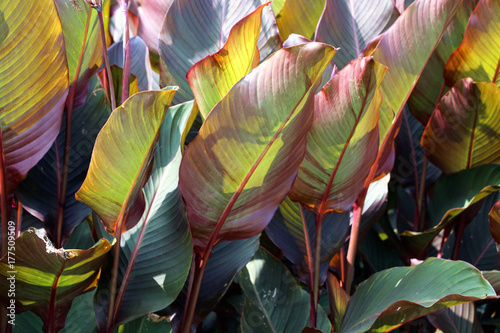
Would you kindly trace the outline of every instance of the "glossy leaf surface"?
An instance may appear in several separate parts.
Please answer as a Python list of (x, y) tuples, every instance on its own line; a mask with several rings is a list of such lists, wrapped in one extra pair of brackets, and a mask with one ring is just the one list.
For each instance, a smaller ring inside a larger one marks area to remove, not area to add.
[[(0, 2), (0, 118), (3, 152), (5, 160), (7, 193), (10, 195), (30, 169), (44, 156), (58, 135), (68, 89), (68, 68), (64, 46), (63, 32), (56, 8), (52, 0), (21, 2), (13, 0)], [(20, 18), (20, 13), (25, 13)]]
[(454, 173), (469, 168), (491, 163), (500, 163), (500, 149), (496, 148), (500, 145), (500, 91), (494, 83), (479, 82), (474, 84), (472, 79), (468, 78), (457, 83), (444, 97), (431, 117), (422, 137), (422, 144), (430, 161), (446, 173)]
[(315, 40), (321, 42), (327, 43), (340, 48), (334, 60), (335, 64), (340, 68), (345, 67), (352, 60), (358, 57), (367, 44), (384, 31), (391, 18), (394, 8), (391, 0), (327, 0), (325, 9), (320, 20), (317, 28)]
[(265, 5), (261, 5), (253, 12), (234, 25), (223, 48), (216, 53), (205, 58), (193, 66), (187, 73), (187, 79), (192, 90), (201, 115), (204, 119), (215, 105), (224, 97), (231, 87), (255, 67), (259, 64), (260, 57), (257, 45), (260, 32), (262, 12)]
[[(282, 263), (270, 255), (267, 251), (260, 249), (248, 264), (239, 274), (239, 279), (245, 298), (245, 304), (242, 315), (241, 328), (243, 332), (299, 332), (305, 327), (309, 325), (309, 294), (298, 285), (291, 274)], [(323, 310), (319, 307), (317, 327), (325, 332), (331, 332), (331, 325)]]
[(63, 328), (68, 312), (75, 297), (95, 288), (101, 267), (104, 262), (107, 253), (111, 248), (111, 244), (105, 239), (100, 240), (95, 246), (87, 250), (73, 250), (55, 249), (48, 239), (41, 233), (35, 229), (29, 229), (18, 238), (15, 243), (15, 251), (16, 259), (14, 268), (17, 273), (13, 273), (6, 256), (0, 261), (0, 273), (3, 277), (0, 283), (0, 299), (4, 305), (10, 304), (10, 300), (7, 296), (9, 287), (8, 277), (15, 275), (16, 295), (16, 309), (20, 312), (31, 310), (44, 320), (44, 331), (59, 330)]
[(289, 195), (292, 200), (300, 202), (316, 213), (322, 214), (333, 211), (347, 211), (358, 196), (363, 187), (366, 178), (377, 155), (379, 133), (378, 126), (378, 113), (381, 102), (381, 96), (378, 90), (385, 72), (385, 67), (369, 58), (365, 58), (354, 61), (331, 79), (315, 97), (315, 104), (313, 125), (307, 136), (307, 148), (305, 157), (300, 167), (298, 176)]
[[(467, 263), (434, 258), (430, 258), (420, 264), (412, 267), (396, 267), (377, 273), (360, 284), (348, 305), (347, 311), (340, 332), (364, 332), (368, 330), (377, 331), (387, 331), (415, 318), (453, 305), (490, 297), (496, 297), (494, 290), (477, 269)], [(441, 279), (434, 279), (437, 275)]]
[[(181, 166), (179, 187), (187, 204), (189, 222), (192, 230), (195, 247), (204, 248), (217, 223), (224, 223), (216, 240), (231, 240), (247, 238), (256, 235), (264, 229), (279, 205), (289, 192), (304, 154), (306, 134), (312, 120), (312, 103), (317, 84), (323, 71), (335, 53), (332, 47), (318, 43), (310, 43), (294, 47), (281, 49), (235, 85), (210, 113), (193, 142), (187, 147)], [(275, 72), (273, 68), (283, 68), (281, 72)], [(262, 90), (263, 85), (269, 88)]]
[[(232, 27), (243, 18), (254, 11), (259, 6), (268, 2), (264, 0), (221, 0), (213, 1), (179, 0), (173, 2), (166, 15), (159, 38), (160, 69), (160, 85), (165, 86), (176, 85), (180, 88), (174, 99), (174, 104), (193, 99), (193, 95), (186, 78), (187, 71), (196, 63), (206, 57), (219, 51), (226, 42)], [(263, 10), (262, 29), (258, 45), (263, 60), (280, 46), (280, 42), (271, 8), (268, 6)]]
[[(133, 217), (137, 215), (139, 219), (144, 209), (138, 205), (134, 206), (132, 202), (139, 203), (144, 200), (141, 190), (147, 180), (152, 154), (158, 138), (159, 130), (174, 94), (176, 90), (150, 91), (138, 93), (129, 98), (123, 105), (115, 109), (97, 137), (93, 152), (88, 174), (82, 186), (76, 194), (76, 198), (91, 207), (101, 218), (108, 232), (115, 234), (117, 219), (128, 214)], [(135, 225), (138, 221), (132, 218), (122, 231), (123, 232)]]
[(448, 85), (451, 86), (462, 79), (470, 77), (476, 82), (492, 82), (500, 87), (500, 79), (499, 75), (500, 63), (500, 3), (495, 0), (480, 0), (469, 20), (463, 41), (459, 47), (451, 56), (446, 65), (445, 72), (445, 78)]
[[(301, 35), (313, 40), (317, 25), (325, 7), (325, 0), (311, 0), (307, 1), (299, 0), (286, 0), (276, 17), (276, 21), (279, 31), (280, 36), (283, 41), (287, 40), (292, 33)], [(330, 44), (336, 46), (338, 45), (332, 44)]]
[[(91, 209), (75, 199), (75, 193), (81, 186), (86, 176), (95, 140), (100, 130), (106, 121), (110, 113), (110, 108), (106, 100), (104, 90), (99, 87), (97, 77), (94, 76), (89, 83), (88, 92), (85, 103), (74, 110), (72, 124), (71, 152), (70, 156), (67, 192), (62, 231), (62, 244), (66, 241), (75, 226), (91, 214)], [(58, 178), (57, 171), (62, 169), (62, 165), (58, 166), (57, 163), (63, 160), (66, 130), (66, 122), (64, 121), (57, 139), (58, 147), (53, 146), (36, 166), (30, 170), (27, 176), (21, 183), (15, 193), (27, 211), (45, 223), (45, 228), (54, 240), (57, 234)]]

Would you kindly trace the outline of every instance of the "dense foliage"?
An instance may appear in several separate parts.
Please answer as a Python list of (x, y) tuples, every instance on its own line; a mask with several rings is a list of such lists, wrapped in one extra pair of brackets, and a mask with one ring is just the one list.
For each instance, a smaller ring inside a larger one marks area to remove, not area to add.
[(0, 291), (2, 331), (23, 332), (354, 332), (398, 330), (402, 332), (495, 332), (500, 322), (497, 293), (500, 288), (499, 265), (500, 211), (500, 0), (273, 0), (99, 0), (1, 0), (0, 5), (0, 188), (1, 232)]

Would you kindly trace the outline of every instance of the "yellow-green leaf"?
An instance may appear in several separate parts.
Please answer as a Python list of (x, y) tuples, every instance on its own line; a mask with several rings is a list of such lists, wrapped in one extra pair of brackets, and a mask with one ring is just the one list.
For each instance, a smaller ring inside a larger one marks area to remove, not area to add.
[(289, 35), (293, 33), (304, 36), (310, 39), (313, 39), (317, 25), (325, 6), (325, 0), (286, 0), (278, 15), (276, 15), (276, 22), (278, 26), (279, 33), (283, 41), (288, 39)]
[(159, 130), (169, 106), (175, 93), (175, 89), (165, 91), (149, 91), (137, 93), (125, 101), (123, 105), (115, 109), (97, 137), (87, 177), (76, 194), (76, 198), (91, 207), (100, 217), (109, 233), (116, 233), (117, 221), (129, 214), (125, 226), (120, 232), (124, 232), (134, 226), (141, 217), (144, 207), (144, 198), (141, 190), (147, 180), (151, 166), (152, 157), (159, 134)]

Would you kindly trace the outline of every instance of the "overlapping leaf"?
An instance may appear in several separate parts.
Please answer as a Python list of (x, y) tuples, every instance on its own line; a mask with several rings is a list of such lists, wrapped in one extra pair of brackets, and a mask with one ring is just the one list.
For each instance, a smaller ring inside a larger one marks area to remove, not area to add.
[(429, 209), (430, 225), (435, 226), (424, 232), (411, 232), (405, 231), (401, 236), (404, 245), (414, 253), (417, 254), (424, 250), (436, 235), (466, 209), (492, 193), (496, 192), (500, 190), (500, 165), (496, 164), (491, 164), (467, 170), (441, 178), (436, 184), (433, 197)]
[(458, 333), (482, 333), (483, 330), (476, 315), (476, 308), (473, 302), (468, 302), (438, 311), (427, 316), (427, 317), (432, 324), (443, 332)]
[(451, 56), (446, 65), (445, 72), (446, 83), (451, 86), (462, 79), (470, 77), (476, 82), (492, 82), (500, 87), (499, 65), (500, 67), (500, 3), (495, 0), (480, 0), (469, 20), (463, 41), (459, 47)]
[(153, 53), (157, 54), (159, 53), (158, 44), (158, 39), (165, 16), (173, 0), (142, 0), (137, 10), (139, 22), (137, 34), (143, 39), (147, 46)]
[(23, 2), (12, 0), (0, 2), (0, 118), (3, 152), (5, 160), (7, 193), (11, 193), (27, 173), (46, 153), (56, 138), (60, 128), (64, 106), (68, 89), (68, 67), (66, 58), (61, 24), (53, 0)]
[(490, 211), (489, 215), (490, 231), (492, 235), (495, 242), (500, 243), (500, 201), (497, 201)]
[(338, 1), (332, 0), (327, 0), (325, 9), (317, 28), (315, 40), (333, 45), (340, 48), (334, 60), (335, 64), (340, 68), (344, 67), (352, 60), (358, 57), (367, 44), (384, 31), (391, 18), (394, 8), (391, 0), (368, 0), (363, 1), (345, 0)]
[[(184, 215), (184, 209), (178, 188), (178, 172), (181, 159), (180, 147), (182, 134), (193, 108), (193, 101), (169, 108), (162, 124), (151, 177), (144, 189), (146, 209), (139, 223), (122, 235), (118, 284), (120, 291), (117, 301), (119, 308), (115, 316), (115, 325), (121, 324), (140, 317), (148, 313), (160, 310), (172, 303), (184, 285), (191, 264), (192, 244), (188, 225)], [(108, 300), (105, 296), (96, 299), (99, 327), (105, 326), (108, 304)], [(107, 288), (106, 283), (100, 283), (98, 292)]]
[[(408, 101), (412, 113), (425, 125), (428, 121), (438, 102), (439, 96), (446, 91), (444, 77), (443, 75), (446, 63), (451, 55), (457, 48), (461, 44), (469, 18), (477, 4), (478, 0), (463, 1), (455, 16), (444, 33), (435, 50), (430, 57)], [(443, 92), (440, 91), (445, 88)]]
[[(450, 261), (434, 258), (430, 258), (415, 267), (396, 267), (377, 273), (359, 285), (359, 286), (349, 303), (340, 332), (387, 331), (415, 318), (453, 305), (496, 296), (495, 291), (476, 268), (466, 263), (458, 261)], [(439, 279), (434, 278), (439, 275)]]
[(8, 277), (15, 276), (16, 294), (15, 300), (17, 311), (22, 312), (30, 309), (44, 320), (44, 331), (49, 332), (57, 331), (63, 328), (65, 320), (74, 298), (79, 295), (91, 290), (96, 286), (101, 267), (111, 246), (107, 240), (103, 239), (90, 249), (86, 250), (73, 250), (55, 249), (46, 237), (34, 229), (29, 229), (18, 238), (15, 243), (15, 253), (16, 259), (14, 268), (9, 265), (7, 255), (0, 261), (0, 274), (2, 278), (0, 284), (0, 299), (4, 306), (10, 305), (10, 300), (7, 296), (9, 287)]
[[(85, 104), (74, 110), (72, 125), (71, 153), (69, 163), (69, 170), (67, 188), (67, 193), (62, 230), (62, 244), (66, 241), (74, 227), (92, 212), (89, 207), (75, 199), (75, 194), (82, 184), (87, 172), (95, 140), (100, 130), (109, 116), (110, 108), (106, 101), (104, 90), (99, 88), (97, 79), (94, 75), (89, 84), (87, 98)], [(16, 196), (26, 210), (45, 223), (45, 228), (53, 239), (57, 239), (58, 176), (57, 172), (63, 168), (56, 164), (64, 159), (61, 155), (64, 150), (66, 130), (66, 125), (64, 121), (57, 141), (58, 149), (53, 145), (40, 162), (32, 169), (16, 190)]]
[[(300, 203), (292, 202), (288, 196), (281, 204), (273, 219), (267, 227), (266, 232), (270, 239), (282, 250), (284, 254), (291, 262), (295, 264), (303, 281), (309, 281), (309, 270), (308, 261), (314, 259), (314, 248), (316, 231), (315, 216), (303, 208), (301, 213)], [(347, 232), (349, 228), (349, 213), (334, 213), (327, 216), (323, 222), (322, 226), (321, 241), (321, 251), (319, 280), (321, 284), (325, 281), (329, 263), (333, 257), (339, 250), (347, 236)], [(308, 245), (310, 248), (312, 258), (308, 258)], [(302, 214), (304, 214), (306, 225), (303, 225)], [(307, 234), (303, 231), (306, 226)]]
[(265, 5), (261, 5), (253, 12), (234, 25), (224, 46), (221, 50), (214, 54), (205, 58), (193, 66), (187, 73), (187, 79), (192, 90), (201, 115), (204, 119), (212, 109), (225, 95), (234, 84), (256, 67), (260, 59), (257, 44), (260, 32), (262, 12)]
[(386, 68), (370, 58), (354, 60), (350, 65), (333, 77), (315, 98), (314, 120), (313, 125), (307, 136), (307, 149), (305, 158), (300, 167), (298, 176), (289, 197), (294, 201), (298, 201), (307, 206), (313, 211), (322, 214), (333, 211), (345, 211), (349, 209), (358, 196), (363, 187), (364, 182), (377, 155), (379, 133), (378, 126), (378, 113), (381, 102), (381, 96), (378, 90), (385, 72)]
[(472, 79), (468, 78), (458, 82), (442, 100), (433, 114), (422, 136), (422, 144), (430, 161), (446, 173), (453, 173), (469, 168), (491, 163), (500, 163), (500, 157), (500, 104), (500, 91), (494, 83), (479, 82), (473, 84)]
[[(333, 47), (318, 43), (311, 43), (280, 50), (235, 85), (210, 113), (195, 139), (186, 150), (181, 166), (179, 187), (187, 203), (188, 217), (196, 247), (203, 250), (216, 225), (224, 223), (217, 240), (243, 239), (256, 235), (264, 229), (279, 205), (289, 192), (304, 154), (306, 134), (312, 121), (312, 104), (317, 83), (321, 78), (321, 74), (335, 54)], [(283, 69), (276, 73), (275, 68)]]
[[(94, 10), (83, 0), (68, 1), (64, 0), (55, 0), (54, 3), (57, 9), (62, 26), (62, 30), (64, 38), (64, 43), (69, 72), (69, 82), (73, 82), (84, 42), (85, 42), (84, 55), (82, 59), (81, 67), (76, 85), (75, 96), (76, 105), (80, 105), (85, 99), (87, 92), (88, 82), (92, 76), (96, 73), (103, 61), (102, 52), (102, 45), (97, 12)], [(86, 39), (84, 41), (85, 31), (88, 15), (91, 15)]]
[[(242, 315), (241, 328), (242, 332), (299, 332), (309, 324), (309, 306), (310, 296), (298, 285), (290, 272), (285, 268), (283, 264), (273, 257), (266, 250), (260, 249), (254, 257), (239, 274), (239, 279), (245, 298), (245, 304)], [(331, 332), (331, 325), (323, 310), (319, 307), (317, 327), (326, 332)]]
[(128, 216), (125, 228), (120, 230), (124, 232), (134, 226), (142, 215), (145, 203), (143, 194), (141, 190), (146, 182), (149, 175), (151, 158), (159, 135), (159, 130), (174, 94), (176, 90), (150, 91), (138, 93), (129, 98), (123, 105), (114, 110), (107, 122), (101, 130), (96, 140), (87, 177), (76, 194), (76, 198), (91, 207), (103, 221), (109, 233), (115, 233), (117, 220)]
[[(264, 0), (221, 0), (213, 1), (179, 0), (174, 2), (167, 12), (160, 35), (159, 48), (161, 70), (160, 79), (161, 86), (178, 85), (180, 88), (174, 99), (174, 104), (193, 99), (193, 95), (186, 78), (187, 71), (196, 63), (206, 57), (219, 51), (226, 42), (231, 29), (237, 22), (255, 10), (259, 6), (268, 2)], [(263, 60), (280, 46), (280, 42), (271, 8), (268, 6), (263, 10), (262, 27), (258, 45)]]
[[(317, 25), (325, 7), (325, 0), (311, 0), (307, 1), (299, 0), (286, 0), (276, 17), (276, 21), (279, 31), (280, 36), (283, 41), (287, 40), (291, 33), (302, 35), (310, 39), (313, 39)], [(332, 45), (337, 46), (337, 45), (329, 43)]]

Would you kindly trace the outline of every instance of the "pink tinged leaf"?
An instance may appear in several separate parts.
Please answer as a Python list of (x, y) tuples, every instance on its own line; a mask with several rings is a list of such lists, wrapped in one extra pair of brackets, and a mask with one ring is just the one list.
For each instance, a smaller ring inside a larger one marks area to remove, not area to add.
[(486, 164), (500, 162), (500, 136), (500, 91), (494, 83), (481, 82), (473, 83), (472, 79), (468, 78), (458, 82), (442, 100), (438, 107), (434, 112), (423, 134), (421, 142), (430, 161), (436, 165), (446, 173), (454, 173), (469, 168)]
[(327, 0), (324, 12), (319, 22), (316, 33), (316, 41), (324, 42), (341, 48), (336, 56), (334, 61), (339, 68), (343, 68), (353, 59), (358, 58), (361, 52), (371, 40), (384, 31), (392, 16), (394, 7), (391, 0)]
[(495, 203), (489, 214), (490, 231), (492, 235), (495, 242), (500, 243), (500, 200)]
[(377, 155), (379, 142), (378, 120), (379, 116), (378, 112), (382, 101), (378, 88), (387, 69), (370, 57), (355, 60), (333, 77), (315, 98), (315, 104), (313, 125), (307, 137), (307, 149), (305, 158), (300, 167), (298, 176), (295, 182), (290, 196), (292, 200), (301, 202), (314, 212), (322, 214), (326, 212), (348, 210), (363, 188), (364, 182)]
[(161, 31), (162, 23), (169, 8), (173, 1), (174, 0), (141, 0), (138, 9), (138, 14), (139, 24), (137, 34), (144, 40), (150, 51), (156, 54), (159, 54), (158, 43), (158, 37)]
[[(6, 166), (7, 195), (12, 192), (31, 168), (40, 160), (49, 149), (57, 136), (60, 128), (64, 106), (68, 90), (68, 70), (61, 24), (53, 0), (44, 0), (35, 2), (1, 1), (0, 6), (1, 19), (0, 24), (0, 120), (3, 150)], [(21, 17), (17, 14), (21, 12), (30, 14)]]
[(304, 153), (306, 135), (312, 121), (312, 106), (315, 90), (322, 73), (335, 53), (334, 47), (318, 43), (311, 43), (284, 49), (277, 52), (236, 84), (214, 108), (202, 126), (197, 137), (187, 148), (181, 164), (179, 187), (187, 203), (188, 217), (196, 250), (203, 250), (216, 225), (222, 228), (216, 240), (232, 240), (248, 238), (257, 234), (265, 228), (279, 205), (290, 190)]

